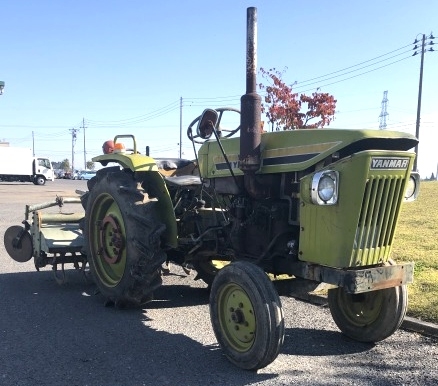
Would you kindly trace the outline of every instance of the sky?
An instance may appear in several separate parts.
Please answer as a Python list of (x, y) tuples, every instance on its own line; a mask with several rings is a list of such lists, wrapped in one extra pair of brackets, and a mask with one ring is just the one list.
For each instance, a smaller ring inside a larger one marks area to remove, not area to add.
[[(328, 128), (359, 129), (379, 129), (384, 91), (387, 91), (386, 116), (387, 130), (397, 130), (415, 134), (418, 103), (421, 54), (414, 56), (414, 39), (438, 34), (438, 0), (299, 1), (283, 0), (160, 1), (134, 0), (0, 0), (2, 18), (0, 40), (0, 80), (5, 82), (4, 94), (0, 96), (0, 141), (10, 142), (10, 146), (31, 147), (37, 156), (47, 156), (53, 161), (72, 160), (76, 169), (84, 169), (84, 162), (101, 153), (102, 142), (122, 133), (135, 135), (140, 152), (149, 145), (151, 155), (157, 157), (179, 157), (180, 146), (183, 158), (194, 159), (194, 150), (186, 135), (187, 127), (205, 108), (240, 107), (240, 97), (245, 93), (246, 13), (248, 7), (257, 7), (258, 51), (257, 66), (283, 71), (283, 80), (297, 92), (309, 94), (317, 90), (332, 94), (337, 100), (335, 119)], [(434, 130), (438, 128), (437, 94), (438, 84), (438, 38), (435, 38), (435, 52), (426, 51), (424, 58), (419, 137), (418, 168), (423, 179), (437, 173), (438, 155)]]

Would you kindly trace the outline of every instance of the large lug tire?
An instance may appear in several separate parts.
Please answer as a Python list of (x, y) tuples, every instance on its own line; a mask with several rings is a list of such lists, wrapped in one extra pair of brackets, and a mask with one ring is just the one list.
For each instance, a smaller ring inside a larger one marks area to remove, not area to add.
[(239, 261), (229, 264), (220, 270), (213, 282), (210, 295), (210, 313), (213, 329), (218, 342), (228, 359), (238, 367), (248, 370), (256, 370), (266, 366), (276, 359), (284, 340), (284, 321), (281, 302), (277, 292), (265, 272), (257, 266), (248, 262)]
[(336, 288), (328, 290), (328, 303), (333, 318), (336, 324), (343, 333), (352, 339), (363, 342), (377, 342), (385, 339), (391, 335), (399, 328), (403, 321), (406, 314), (408, 299), (408, 295), (406, 285), (396, 287), (368, 292), (359, 294), (347, 294), (343, 288)]
[(160, 237), (166, 228), (159, 220), (157, 210), (157, 200), (149, 198), (148, 194), (139, 182), (135, 181), (131, 174), (118, 171), (114, 172), (102, 173), (94, 180), (92, 189), (84, 200), (86, 204), (85, 229), (84, 233), (86, 253), (91, 272), (100, 292), (108, 301), (112, 302), (118, 307), (139, 306), (150, 300), (153, 292), (162, 283), (160, 269), (162, 263), (166, 260), (166, 256), (160, 247)]
[(89, 196), (89, 192), (92, 190), (95, 185), (97, 181), (103, 178), (109, 173), (115, 172), (119, 172), (120, 171), (120, 167), (118, 166), (114, 166), (116, 167), (106, 167), (101, 169), (97, 171), (96, 176), (93, 177), (89, 180), (87, 180), (87, 186), (89, 191), (84, 193), (80, 198), (82, 206), (83, 206), (84, 210), (86, 210)]

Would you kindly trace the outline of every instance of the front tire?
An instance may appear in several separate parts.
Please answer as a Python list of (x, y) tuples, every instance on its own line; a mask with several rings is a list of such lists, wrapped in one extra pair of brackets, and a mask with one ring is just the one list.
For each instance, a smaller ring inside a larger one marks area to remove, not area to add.
[(385, 339), (391, 335), (399, 328), (403, 321), (406, 314), (408, 299), (407, 287), (405, 285), (396, 287), (379, 290), (358, 294), (347, 294), (344, 289), (339, 287), (328, 291), (328, 303), (333, 318), (336, 324), (343, 333), (352, 339), (363, 342), (377, 342)]
[(92, 187), (86, 200), (85, 235), (86, 252), (91, 272), (102, 295), (118, 307), (139, 306), (150, 300), (153, 292), (162, 283), (160, 269), (162, 263), (166, 260), (166, 256), (160, 247), (160, 237), (166, 227), (159, 221), (157, 210), (157, 199), (150, 198), (146, 190), (142, 187), (140, 182), (135, 181), (132, 174), (118, 171), (99, 174), (93, 182)]
[(210, 295), (210, 313), (213, 330), (218, 341), (227, 358), (238, 367), (248, 370), (255, 370), (265, 367), (275, 360), (278, 355), (284, 339), (284, 319), (280, 299), (272, 283), (264, 271), (256, 265), (248, 262), (239, 261), (229, 264), (220, 270), (213, 282)]
[(41, 186), (45, 184), (46, 180), (44, 177), (40, 176), (36, 176), (34, 180), (34, 184), (36, 185), (40, 185)]

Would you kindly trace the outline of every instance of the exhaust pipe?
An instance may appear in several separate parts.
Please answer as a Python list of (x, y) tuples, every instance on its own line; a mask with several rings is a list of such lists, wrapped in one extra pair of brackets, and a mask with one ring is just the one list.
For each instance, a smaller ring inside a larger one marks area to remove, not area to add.
[(241, 97), (240, 147), (239, 168), (245, 173), (255, 173), (260, 167), (260, 162), (261, 122), (260, 118), (261, 114), (261, 97), (256, 93), (257, 49), (257, 10), (254, 6), (247, 9), (247, 40), (246, 63), (246, 94)]
[(247, 8), (247, 33), (246, 66), (246, 94), (241, 97), (240, 144), (239, 167), (244, 174), (245, 187), (248, 194), (254, 198), (265, 198), (269, 193), (266, 187), (259, 186), (256, 180), (255, 173), (260, 169), (261, 163), (261, 152), (260, 148), (261, 140), (261, 98), (257, 93), (256, 89), (257, 55), (257, 10), (254, 6)]

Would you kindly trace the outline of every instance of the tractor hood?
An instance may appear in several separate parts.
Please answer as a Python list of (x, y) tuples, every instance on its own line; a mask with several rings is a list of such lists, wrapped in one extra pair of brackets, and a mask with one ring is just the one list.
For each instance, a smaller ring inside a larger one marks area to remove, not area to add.
[[(387, 150), (406, 151), (415, 147), (418, 142), (415, 136), (401, 132), (381, 130), (355, 130), (333, 129), (300, 129), (302, 130), (270, 132), (262, 134), (260, 147), (261, 153), (261, 166), (257, 173), (274, 173), (305, 170), (310, 167), (335, 153), (341, 158), (360, 151), (369, 150)], [(199, 151), (200, 172), (203, 177), (211, 178), (230, 175), (230, 171), (216, 141), (212, 140), (203, 144)], [(235, 175), (243, 174), (239, 167), (240, 137), (220, 140)]]

